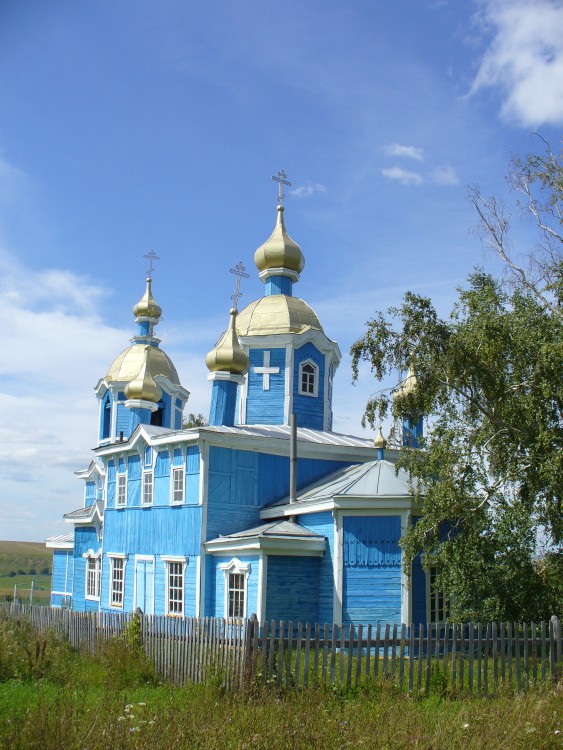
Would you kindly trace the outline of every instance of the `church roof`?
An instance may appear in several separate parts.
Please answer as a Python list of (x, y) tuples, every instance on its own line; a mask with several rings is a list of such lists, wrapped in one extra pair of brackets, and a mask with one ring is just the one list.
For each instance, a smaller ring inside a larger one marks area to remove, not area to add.
[(326, 546), (326, 540), (324, 536), (316, 533), (292, 521), (280, 520), (224, 536), (220, 536), (207, 542), (205, 546), (208, 551), (216, 554), (229, 552), (261, 550), (275, 554), (292, 554), (298, 556), (322, 556)]
[[(327, 431), (316, 430), (297, 427), (297, 439), (300, 441), (324, 445), (366, 448), (373, 450), (373, 441), (368, 439)], [(208, 426), (199, 428), (200, 433), (229, 433), (235, 435), (244, 435), (268, 438), (277, 438), (290, 440), (290, 425), (280, 424), (282, 425), (245, 425), (230, 427), (221, 425), (217, 426)]]
[(318, 534), (294, 522), (282, 520), (267, 523), (257, 527), (220, 537), (220, 538), (241, 539), (252, 537), (289, 537), (294, 538), (298, 537), (307, 538), (324, 538), (324, 536)]
[(321, 324), (316, 314), (308, 304), (299, 298), (281, 294), (265, 296), (251, 303), (239, 313), (236, 323), (236, 329), (239, 336), (266, 335), (288, 333), (300, 334), (310, 329), (323, 331)]
[(100, 520), (103, 516), (103, 503), (97, 499), (92, 505), (80, 508), (74, 511), (64, 514), (63, 518), (67, 521), (73, 523), (88, 523), (92, 521), (96, 512)]
[[(297, 514), (300, 507), (321, 503), (326, 501), (350, 499), (364, 501), (383, 499), (412, 499), (412, 492), (409, 488), (409, 474), (402, 468), (396, 474), (395, 464), (386, 460), (377, 460), (358, 465), (351, 466), (338, 471), (298, 492), (296, 500), (291, 506)], [(289, 497), (273, 503), (265, 508), (266, 513), (273, 513), (273, 509), (282, 506), (290, 506)]]
[(74, 538), (74, 531), (71, 532), (50, 537), (45, 540), (46, 547), (51, 548), (57, 548), (61, 549), (70, 548), (73, 546)]

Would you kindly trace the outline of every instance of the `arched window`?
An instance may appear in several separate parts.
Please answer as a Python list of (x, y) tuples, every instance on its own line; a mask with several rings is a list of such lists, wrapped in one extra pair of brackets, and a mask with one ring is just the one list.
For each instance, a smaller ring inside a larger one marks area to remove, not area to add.
[(103, 402), (102, 409), (102, 425), (101, 438), (106, 439), (110, 437), (111, 421), (111, 398), (108, 392)]
[(298, 394), (316, 397), (318, 393), (319, 369), (317, 365), (310, 360), (307, 360), (299, 364), (299, 381)]
[(159, 404), (159, 408), (151, 414), (150, 424), (154, 426), (163, 426), (163, 420), (164, 410), (161, 404)]

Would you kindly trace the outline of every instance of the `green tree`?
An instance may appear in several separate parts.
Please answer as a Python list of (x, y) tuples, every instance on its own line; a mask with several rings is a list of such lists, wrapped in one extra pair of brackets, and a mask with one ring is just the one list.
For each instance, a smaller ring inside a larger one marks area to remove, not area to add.
[(182, 425), (183, 429), (187, 429), (197, 427), (204, 427), (208, 425), (208, 423), (203, 414), (199, 413), (200, 414), (189, 413), (187, 417), (183, 421)]
[[(453, 618), (511, 619), (548, 617), (560, 606), (561, 586), (554, 585), (560, 565), (563, 534), (561, 499), (563, 492), (563, 391), (562, 384), (563, 344), (561, 204), (563, 197), (563, 163), (548, 150), (545, 157), (533, 156), (512, 162), (511, 179), (517, 194), (517, 210), (525, 209), (538, 225), (540, 239), (526, 266), (518, 264), (508, 241), (509, 218), (497, 199), (484, 199), (476, 187), (470, 197), (480, 215), (482, 238), (503, 258), (509, 273), (499, 281), (478, 268), (469, 278), (466, 288), (460, 289), (449, 318), (440, 319), (430, 299), (408, 292), (400, 306), (378, 314), (368, 323), (366, 333), (351, 348), (355, 378), (361, 361), (368, 361), (377, 379), (413, 368), (417, 386), (394, 393), (384, 389), (369, 400), (364, 417), (372, 426), (391, 412), (398, 420), (426, 415), (428, 432), (421, 449), (402, 449), (398, 464), (411, 472), (413, 491), (422, 510), (422, 518), (403, 539), (407, 569), (417, 553), (425, 551), (425, 564), (438, 566), (438, 584), (451, 599)], [(550, 552), (538, 563), (535, 559), (538, 536), (549, 543)]]

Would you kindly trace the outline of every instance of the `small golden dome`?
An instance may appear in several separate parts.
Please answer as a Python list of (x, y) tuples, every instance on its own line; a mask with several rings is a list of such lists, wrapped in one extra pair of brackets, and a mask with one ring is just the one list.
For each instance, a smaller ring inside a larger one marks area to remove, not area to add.
[(228, 329), (223, 335), (215, 347), (206, 355), (206, 365), (211, 372), (221, 371), (236, 374), (242, 373), (246, 368), (248, 364), (248, 356), (241, 347), (236, 332), (236, 325), (237, 311), (235, 307), (230, 310), (230, 320)]
[(268, 335), (275, 333), (301, 333), (310, 328), (322, 331), (322, 327), (318, 318), (312, 308), (301, 299), (280, 294), (281, 295), (269, 295), (251, 303), (239, 314), (236, 323), (236, 329), (239, 336)]
[(376, 437), (374, 441), (374, 447), (376, 448), (385, 449), (387, 446), (387, 441), (384, 437), (382, 433), (382, 429), (381, 424), (378, 429), (378, 432)]
[(162, 310), (153, 297), (151, 288), (152, 280), (149, 276), (146, 281), (146, 289), (144, 294), (140, 300), (134, 305), (133, 310), (135, 317), (145, 317), (157, 319), (161, 317)]
[(254, 261), (259, 271), (266, 271), (268, 269), (273, 269), (284, 268), (295, 272), (298, 274), (303, 270), (305, 263), (304, 257), (300, 248), (288, 235), (284, 225), (283, 216), (284, 206), (280, 204), (277, 208), (278, 213), (276, 227), (267, 241), (256, 250), (254, 257)]
[(413, 369), (412, 364), (409, 368), (406, 378), (396, 390), (394, 394), (395, 399), (411, 394), (415, 389), (417, 385), (417, 379)]
[(157, 403), (162, 396), (162, 390), (155, 382), (149, 370), (149, 359), (150, 351), (153, 347), (146, 345), (144, 348), (144, 360), (139, 371), (134, 379), (129, 382), (124, 388), (124, 392), (127, 399), (137, 399)]
[(149, 372), (153, 378), (158, 375), (166, 376), (174, 385), (180, 385), (179, 377), (175, 368), (168, 356), (159, 348), (151, 345), (145, 353), (145, 344), (135, 343), (126, 349), (114, 360), (105, 377), (106, 381), (129, 382), (135, 379), (146, 359)]

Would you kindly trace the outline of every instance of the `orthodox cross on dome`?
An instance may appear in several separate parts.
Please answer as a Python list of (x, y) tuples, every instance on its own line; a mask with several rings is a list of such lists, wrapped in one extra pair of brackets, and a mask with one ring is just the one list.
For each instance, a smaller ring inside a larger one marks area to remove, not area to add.
[(234, 304), (234, 308), (237, 309), (238, 305), (238, 299), (243, 295), (240, 291), (240, 284), (241, 278), (249, 278), (249, 274), (245, 272), (245, 268), (241, 261), (235, 267), (228, 270), (237, 277), (236, 282), (235, 291), (231, 298)]
[(283, 192), (283, 185), (291, 186), (291, 182), (285, 179), (287, 175), (283, 170), (279, 170), (277, 176), (272, 176), (272, 180), (273, 180), (279, 183), (279, 190), (277, 198), (277, 202), (282, 206), (285, 195)]
[(263, 351), (263, 366), (253, 368), (255, 374), (262, 374), (263, 380), (262, 389), (265, 391), (269, 390), (270, 386), (270, 374), (277, 374), (280, 372), (280, 368), (278, 366), (274, 367), (270, 367), (270, 351)]
[(142, 256), (147, 259), (148, 259), (149, 263), (147, 270), (147, 275), (150, 279), (152, 277), (153, 265), (153, 261), (161, 259), (152, 249)]

